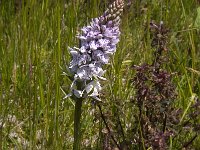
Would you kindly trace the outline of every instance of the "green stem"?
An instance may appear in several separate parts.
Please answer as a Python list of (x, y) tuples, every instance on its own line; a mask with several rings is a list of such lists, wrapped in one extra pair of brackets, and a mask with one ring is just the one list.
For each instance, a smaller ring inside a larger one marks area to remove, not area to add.
[(80, 123), (81, 117), (81, 111), (82, 103), (83, 99), (76, 99), (75, 106), (74, 121), (74, 139), (73, 150), (80, 150), (81, 140), (81, 129), (80, 131), (81, 127), (81, 121)]

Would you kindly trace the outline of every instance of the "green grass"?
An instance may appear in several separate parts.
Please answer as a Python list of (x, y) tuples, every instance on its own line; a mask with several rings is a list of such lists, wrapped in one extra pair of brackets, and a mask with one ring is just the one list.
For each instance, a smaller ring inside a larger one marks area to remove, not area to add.
[[(78, 41), (75, 37), (78, 30), (89, 22), (91, 18), (99, 16), (105, 10), (109, 3), (107, 0), (96, 0), (58, 1), (48, 0), (44, 1), (28, 0), (20, 6), (16, 4), (14, 0), (0, 0), (0, 113), (0, 149), (72, 149), (73, 141), (73, 124), (74, 102), (70, 99), (63, 100), (64, 94), (61, 88), (67, 93), (69, 92), (70, 80), (62, 74), (70, 60), (70, 56), (67, 47), (78, 45)], [(190, 109), (190, 101), (193, 95), (200, 96), (200, 39), (199, 32), (194, 25), (197, 14), (197, 8), (200, 7), (197, 0), (152, 0), (140, 1), (134, 1), (130, 7), (125, 10), (121, 27), (121, 40), (111, 64), (107, 68), (106, 77), (108, 81), (102, 83), (104, 88), (101, 95), (105, 106), (102, 106), (103, 110), (110, 108), (111, 115), (118, 114), (122, 119), (124, 130), (128, 133), (126, 129), (126, 122), (131, 123), (134, 119), (133, 112), (135, 111), (129, 103), (135, 94), (134, 87), (128, 82), (136, 74), (131, 67), (133, 64), (138, 65), (145, 62), (151, 62), (152, 58), (151, 40), (147, 25), (152, 20), (159, 22), (162, 20), (167, 27), (170, 28), (169, 41), (169, 50), (170, 65), (166, 67), (169, 71), (179, 73), (172, 82), (176, 85), (177, 97), (175, 104), (176, 108), (183, 108), (184, 112), (182, 115), (186, 115)], [(83, 149), (102, 149), (102, 140), (105, 135), (101, 132), (105, 127), (103, 123), (98, 117), (98, 109), (91, 105), (91, 100), (85, 100), (83, 105), (82, 126), (82, 145)], [(198, 137), (194, 142), (193, 147), (199, 149), (200, 138)], [(176, 145), (179, 141), (172, 141), (172, 150)], [(118, 113), (119, 108), (122, 111)]]

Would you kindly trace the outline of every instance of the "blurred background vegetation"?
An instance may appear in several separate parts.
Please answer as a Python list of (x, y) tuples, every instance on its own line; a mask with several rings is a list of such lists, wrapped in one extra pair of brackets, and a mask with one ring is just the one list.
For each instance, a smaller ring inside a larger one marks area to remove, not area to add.
[[(70, 60), (70, 56), (68, 52), (68, 46), (78, 46), (78, 42), (76, 36), (80, 28), (89, 23), (92, 18), (100, 16), (113, 0), (20, 0), (0, 0), (0, 145), (1, 149), (72, 149), (73, 141), (73, 122), (74, 102), (70, 99), (62, 99), (68, 92), (71, 83), (67, 76), (63, 75)], [(163, 21), (166, 27), (170, 30), (167, 41), (168, 49), (167, 54), (169, 59), (165, 69), (176, 74), (173, 78), (173, 83), (175, 86), (177, 95), (172, 107), (183, 110), (181, 114), (183, 120), (188, 120), (187, 115), (193, 110), (189, 108), (194, 102), (194, 97), (198, 98), (200, 94), (200, 34), (199, 30), (200, 26), (200, 0), (130, 0), (125, 8), (122, 19), (121, 30), (121, 39), (116, 53), (107, 69), (105, 76), (108, 80), (103, 83), (103, 90), (101, 95), (102, 103), (102, 110), (111, 128), (117, 124), (117, 120), (112, 117), (117, 116), (120, 118), (124, 136), (131, 141), (131, 135), (137, 134), (128, 129), (134, 128), (134, 116), (137, 112), (134, 102), (135, 91), (135, 87), (129, 82), (134, 78), (135, 72), (132, 66), (144, 63), (151, 63), (154, 51), (151, 45), (150, 22), (158, 22)], [(106, 145), (112, 145), (112, 140), (106, 131), (105, 126), (100, 117), (100, 113), (91, 100), (86, 100), (83, 106), (82, 127), (82, 149), (94, 150), (101, 149)], [(169, 144), (172, 149), (183, 148), (183, 141), (190, 142), (187, 148), (200, 149), (200, 136), (191, 141), (191, 137), (197, 133), (191, 129), (185, 134), (180, 134), (178, 138), (171, 138)], [(140, 149), (140, 146), (135, 145), (131, 149)]]

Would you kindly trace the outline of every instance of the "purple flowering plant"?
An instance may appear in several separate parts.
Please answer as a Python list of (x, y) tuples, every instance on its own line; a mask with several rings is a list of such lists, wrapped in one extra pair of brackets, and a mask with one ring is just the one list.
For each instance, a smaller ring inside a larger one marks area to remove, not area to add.
[(103, 15), (97, 18), (92, 19), (90, 25), (86, 26), (81, 29), (82, 32), (77, 37), (80, 41), (80, 47), (69, 48), (69, 51), (72, 56), (72, 59), (69, 66), (69, 70), (73, 77), (73, 80), (70, 89), (70, 94), (67, 95), (67, 97), (74, 96), (77, 98), (84, 98), (91, 97), (97, 100), (100, 100), (99, 96), (99, 92), (100, 92), (102, 88), (99, 80), (107, 80), (103, 76), (106, 71), (102, 68), (104, 64), (109, 64), (110, 55), (111, 56), (116, 52), (116, 46), (119, 41), (120, 31), (119, 32), (120, 18), (123, 8), (124, 4), (123, 0), (117, 0), (111, 4), (107, 10), (105, 11)]
[(72, 56), (72, 59), (69, 65), (68, 69), (71, 75), (70, 79), (73, 81), (70, 87), (70, 93), (64, 98), (71, 97), (75, 101), (74, 124), (74, 142), (73, 149), (76, 150), (82, 149), (80, 148), (81, 142), (81, 134), (80, 130), (81, 124), (81, 111), (82, 103), (85, 98), (91, 97), (96, 100), (100, 101), (99, 94), (102, 88), (99, 80), (107, 80), (103, 76), (105, 72), (103, 68), (104, 64), (109, 64), (110, 57), (114, 54), (116, 50), (116, 46), (119, 41), (120, 32), (119, 29), (120, 21), (120, 17), (122, 13), (124, 5), (124, 0), (115, 0), (104, 13), (103, 15), (97, 18), (92, 19), (90, 25), (86, 26), (81, 29), (81, 33), (77, 37), (80, 42), (78, 47), (69, 48), (69, 51)]

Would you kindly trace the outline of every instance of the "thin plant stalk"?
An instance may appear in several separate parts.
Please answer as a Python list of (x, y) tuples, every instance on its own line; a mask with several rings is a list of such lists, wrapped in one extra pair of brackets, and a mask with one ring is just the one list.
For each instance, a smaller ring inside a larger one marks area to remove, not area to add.
[(81, 111), (82, 106), (83, 98), (77, 98), (75, 104), (74, 120), (74, 139), (73, 150), (80, 150), (81, 140), (81, 115), (82, 109)]

